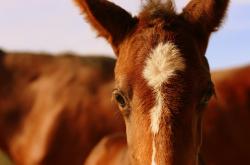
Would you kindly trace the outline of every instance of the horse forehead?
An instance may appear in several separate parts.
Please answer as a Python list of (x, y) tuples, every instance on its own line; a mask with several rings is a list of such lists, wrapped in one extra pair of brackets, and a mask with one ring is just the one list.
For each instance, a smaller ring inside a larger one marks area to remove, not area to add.
[(150, 88), (156, 88), (162, 84), (175, 75), (177, 71), (184, 71), (186, 67), (186, 62), (183, 56), (178, 48), (174, 43), (170, 41), (160, 42), (152, 46), (151, 44), (149, 48), (142, 47), (141, 50), (138, 50), (138, 54), (130, 55), (132, 54), (126, 54), (118, 57), (118, 63), (116, 67), (116, 82), (123, 83), (132, 79), (137, 79), (132, 82), (141, 82), (146, 80), (146, 82)]

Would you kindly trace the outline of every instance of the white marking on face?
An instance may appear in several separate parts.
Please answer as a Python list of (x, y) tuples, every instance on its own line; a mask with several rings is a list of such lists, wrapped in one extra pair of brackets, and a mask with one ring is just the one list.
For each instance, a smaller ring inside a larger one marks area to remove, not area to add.
[(148, 81), (148, 85), (153, 88), (156, 89), (160, 88), (163, 83), (167, 82), (167, 81), (170, 77), (174, 76), (176, 71), (178, 70), (183, 71), (185, 68), (184, 60), (179, 51), (177, 47), (173, 44), (169, 42), (165, 43), (166, 44), (161, 43), (151, 52), (147, 60), (146, 61), (146, 65), (144, 69), (143, 74), (144, 78)]
[(143, 72), (143, 76), (147, 81), (148, 85), (154, 90), (155, 98), (155, 104), (150, 111), (151, 123), (151, 131), (153, 135), (153, 140), (152, 147), (153, 151), (152, 158), (152, 165), (156, 165), (156, 161), (155, 159), (156, 155), (155, 136), (158, 134), (162, 115), (162, 110), (164, 102), (164, 97), (161, 91), (161, 88), (164, 83), (168, 82), (169, 79), (175, 75), (176, 71), (182, 71), (185, 69), (185, 65), (184, 60), (180, 53), (178, 49), (174, 44), (170, 42), (165, 42), (167, 43), (160, 43), (150, 54), (147, 60), (146, 59), (145, 67)]
[(157, 165), (155, 161), (156, 154), (156, 150), (155, 141), (153, 141), (153, 146), (152, 144), (153, 149), (152, 154), (152, 160), (151, 165)]
[(161, 115), (162, 111), (163, 103), (164, 101), (160, 91), (156, 90), (155, 92), (157, 93), (155, 93), (156, 97), (155, 95), (156, 99), (155, 97), (156, 102), (154, 106), (151, 110), (151, 131), (153, 134), (157, 134), (159, 130), (160, 120)]

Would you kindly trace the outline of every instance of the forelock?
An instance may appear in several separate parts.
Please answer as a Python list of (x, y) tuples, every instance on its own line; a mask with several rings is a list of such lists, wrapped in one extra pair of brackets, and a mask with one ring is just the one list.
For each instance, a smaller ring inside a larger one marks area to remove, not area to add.
[(175, 6), (174, 2), (171, 1), (173, 0), (146, 0), (145, 4), (143, 4), (142, 9), (139, 15), (140, 18), (147, 19), (152, 19), (160, 17), (166, 17), (171, 15), (175, 15), (176, 14), (175, 10)]

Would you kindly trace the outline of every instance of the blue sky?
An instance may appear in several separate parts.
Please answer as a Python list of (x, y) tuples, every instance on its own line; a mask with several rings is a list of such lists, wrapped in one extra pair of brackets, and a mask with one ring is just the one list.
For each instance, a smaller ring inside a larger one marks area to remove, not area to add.
[[(23, 1), (17, 0), (0, 0), (0, 47), (7, 50), (45, 51), (54, 53), (66, 51), (70, 51), (85, 54), (89, 53), (94, 54), (104, 54), (111, 55), (113, 54), (112, 50), (106, 42), (100, 38), (96, 39), (96, 35), (84, 21), (79, 11), (72, 2), (72, 0), (27, 0)], [(232, 0), (226, 21), (221, 30), (213, 35), (208, 48), (207, 55), (212, 69), (222, 68), (246, 64), (250, 64), (250, 0)], [(141, 0), (112, 0), (116, 3), (128, 10), (133, 14), (136, 14), (140, 5)], [(179, 11), (187, 2), (187, 0), (176, 0)]]

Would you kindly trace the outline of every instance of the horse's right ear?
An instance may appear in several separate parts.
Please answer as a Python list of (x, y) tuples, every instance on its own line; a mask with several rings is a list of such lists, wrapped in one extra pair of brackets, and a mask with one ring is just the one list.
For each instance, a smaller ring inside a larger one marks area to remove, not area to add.
[(79, 7), (86, 16), (87, 21), (91, 24), (93, 28), (97, 30), (98, 34), (99, 35), (107, 39), (108, 41), (113, 47), (116, 50), (120, 42), (125, 38), (128, 33), (135, 25), (137, 21), (137, 19), (132, 17), (128, 12), (113, 3), (106, 0), (74, 0)]

